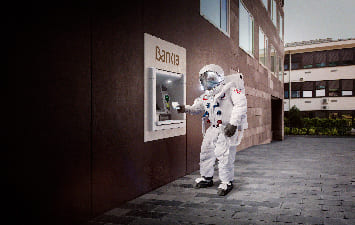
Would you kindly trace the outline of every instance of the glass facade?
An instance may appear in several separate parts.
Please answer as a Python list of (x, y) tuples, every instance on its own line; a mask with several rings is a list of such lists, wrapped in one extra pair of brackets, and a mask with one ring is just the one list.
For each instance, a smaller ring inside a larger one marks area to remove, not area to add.
[[(296, 82), (292, 82), (292, 91), (296, 91), (292, 94), (296, 99), (298, 95), (299, 96), (304, 98), (319, 97), (333, 97), (350, 96), (354, 96), (355, 79), (344, 79), (340, 80), (334, 80), (314, 81)], [(288, 93), (289, 83), (284, 83), (285, 99), (286, 97), (286, 90)]]
[[(318, 51), (306, 53), (302, 53), (292, 54), (292, 65), (291, 70), (303, 69), (316, 68), (327, 67), (344, 66), (355, 65), (355, 48), (348, 48), (346, 49), (338, 49), (332, 50)], [(284, 69), (287, 70), (289, 63), (289, 57), (285, 57), (284, 65)]]

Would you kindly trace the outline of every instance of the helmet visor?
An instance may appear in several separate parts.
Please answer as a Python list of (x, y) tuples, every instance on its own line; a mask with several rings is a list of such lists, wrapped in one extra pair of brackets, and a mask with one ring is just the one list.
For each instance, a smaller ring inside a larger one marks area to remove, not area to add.
[(202, 86), (204, 90), (210, 90), (219, 85), (222, 80), (223, 80), (221, 76), (216, 72), (211, 71), (207, 71), (201, 74), (200, 75), (200, 80), (201, 86)]

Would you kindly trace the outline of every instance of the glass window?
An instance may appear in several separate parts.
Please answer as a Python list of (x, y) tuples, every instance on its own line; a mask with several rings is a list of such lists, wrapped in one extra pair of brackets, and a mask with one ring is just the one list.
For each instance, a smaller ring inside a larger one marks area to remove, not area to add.
[(313, 97), (313, 86), (314, 82), (312, 81), (305, 81), (307, 82), (303, 82), (302, 87), (303, 92), (303, 96), (304, 98), (311, 97), (309, 98)]
[(229, 32), (228, 29), (228, 0), (200, 0), (200, 14), (210, 22), (218, 28), (227, 33)]
[(267, 41), (268, 41), (266, 36), (263, 32), (259, 26), (259, 62), (266, 66), (267, 54)]
[(342, 86), (342, 96), (352, 96), (353, 94), (353, 80), (341, 80)]
[(265, 8), (268, 9), (268, 0), (262, 0), (262, 2)]
[(325, 90), (326, 82), (324, 81), (317, 81), (316, 84), (316, 97), (321, 97), (325, 96)]
[(239, 46), (252, 56), (254, 53), (254, 20), (250, 13), (247, 10), (242, 1), (239, 1)]
[(302, 90), (311, 91), (313, 90), (313, 83), (315, 82), (311, 81), (305, 81), (307, 82), (303, 82), (303, 85)]
[(277, 20), (276, 22), (277, 9), (275, 0), (271, 0), (271, 7), (272, 11), (271, 14), (272, 20), (275, 26), (276, 27)]
[(320, 51), (316, 52), (313, 52), (313, 63), (314, 63), (316, 67), (325, 67), (326, 65), (326, 55), (327, 55), (326, 51)]
[(345, 66), (346, 65), (354, 65), (354, 58), (353, 49), (349, 48), (345, 49), (341, 49), (339, 53), (340, 61), (341, 61), (341, 65)]
[(228, 0), (221, 0), (221, 29), (226, 32), (228, 32)]
[(284, 86), (284, 98), (287, 99), (289, 98), (289, 83), (285, 83)]
[(291, 70), (299, 69), (299, 63), (292, 63), (291, 66)]
[(304, 83), (300, 82), (295, 82), (291, 83), (291, 97), (294, 98), (300, 98), (301, 96), (301, 92), (302, 84)]
[(342, 96), (352, 96), (352, 91), (342, 91)]
[(308, 68), (312, 68), (313, 64), (313, 53), (311, 52), (307, 53), (304, 53), (302, 56), (302, 60), (303, 68), (307, 69)]
[(291, 90), (291, 97), (294, 98), (300, 98), (300, 92), (302, 91), (295, 91)]
[(342, 90), (348, 90), (346, 91), (353, 90), (353, 80), (347, 79), (349, 80), (344, 80), (340, 81), (342, 82)]
[(337, 66), (339, 63), (339, 50), (329, 50), (331, 51), (327, 51), (327, 54), (328, 66)]
[(277, 55), (276, 57), (276, 52), (275, 48), (271, 45), (271, 48), (270, 53), (271, 51), (270, 55), (271, 53), (270, 57), (271, 61), (271, 66), (270, 64), (271, 68), (270, 67), (271, 71), (271, 72), (275, 72), (276, 70), (276, 59)]
[(312, 94), (314, 92), (310, 91), (303, 91), (303, 97), (305, 98), (309, 97), (312, 98), (313, 97)]
[(316, 64), (316, 67), (325, 67), (326, 65), (325, 61), (324, 63), (320, 63)]
[(300, 67), (302, 60), (302, 54), (299, 53), (297, 54), (292, 55), (291, 60), (292, 64), (291, 62), (291, 69), (293, 70), (300, 69)]
[(323, 90), (316, 90), (316, 96), (319, 97), (325, 96), (325, 89), (321, 89)]
[(340, 80), (330, 80), (332, 81), (328, 81), (329, 93), (329, 97), (331, 97), (340, 96), (339, 81)]

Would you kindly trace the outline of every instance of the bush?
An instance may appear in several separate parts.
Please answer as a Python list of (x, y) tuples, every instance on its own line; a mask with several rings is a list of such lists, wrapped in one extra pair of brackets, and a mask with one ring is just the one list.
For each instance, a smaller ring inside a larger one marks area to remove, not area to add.
[[(291, 127), (290, 130), (291, 134), (303, 134), (301, 135), (307, 134), (307, 130), (309, 135), (335, 135), (333, 136), (340, 135), (348, 135), (351, 129), (352, 125), (353, 125), (351, 120), (349, 119), (339, 119), (317, 118), (304, 118), (301, 123), (304, 127)], [(299, 128), (296, 130), (291, 130), (294, 128)]]
[(285, 135), (289, 135), (290, 133), (290, 128), (288, 127), (284, 127), (284, 131)]
[(289, 111), (289, 119), (290, 127), (294, 127), (299, 128), (303, 127), (301, 117), (300, 110), (294, 105)]
[(315, 135), (316, 134), (316, 130), (313, 126), (312, 128), (309, 128), (308, 133), (310, 135)]
[(324, 135), (331, 135), (331, 130), (329, 128), (325, 128), (324, 131)]
[(302, 120), (304, 125), (304, 128), (310, 129), (308, 128), (314, 127), (313, 120), (314, 119), (307, 118), (303, 118)]
[(323, 135), (324, 131), (322, 127), (317, 127), (315, 128), (316, 132), (316, 135)]
[(334, 127), (334, 129), (333, 127), (330, 133), (330, 135), (335, 136), (339, 135), (338, 134), (338, 130)]
[(284, 123), (285, 127), (289, 127), (289, 119), (286, 117), (284, 117)]
[(302, 135), (306, 135), (307, 133), (307, 128), (302, 128), (300, 129), (299, 130), (299, 134)]
[(297, 135), (299, 133), (299, 129), (297, 128), (293, 128), (292, 127), (291, 132), (293, 135)]

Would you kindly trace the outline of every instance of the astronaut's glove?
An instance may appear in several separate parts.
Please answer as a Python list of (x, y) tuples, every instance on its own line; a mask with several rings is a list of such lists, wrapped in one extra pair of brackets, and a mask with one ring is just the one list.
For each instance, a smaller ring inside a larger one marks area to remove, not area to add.
[(177, 112), (180, 113), (185, 113), (186, 112), (185, 105), (179, 105), (177, 109)]
[(237, 127), (237, 126), (232, 125), (229, 123), (228, 123), (225, 128), (224, 131), (226, 136), (229, 137), (233, 136), (235, 134)]

